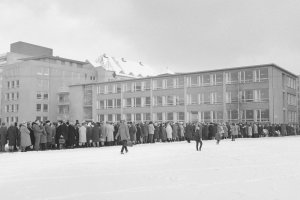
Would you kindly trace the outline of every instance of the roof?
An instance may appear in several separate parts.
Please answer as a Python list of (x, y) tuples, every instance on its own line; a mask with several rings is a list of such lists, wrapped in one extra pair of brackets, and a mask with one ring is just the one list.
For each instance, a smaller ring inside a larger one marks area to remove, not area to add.
[(72, 86), (86, 85), (97, 84), (101, 84), (114, 83), (130, 81), (135, 80), (141, 80), (155, 78), (168, 77), (172, 76), (172, 77), (188, 75), (192, 74), (207, 73), (211, 73), (220, 71), (237, 70), (253, 68), (266, 67), (274, 67), (291, 75), (297, 78), (298, 76), (288, 71), (283, 68), (279, 67), (278, 65), (274, 64), (270, 63), (272, 64), (267, 64), (255, 65), (247, 66), (235, 67), (218, 69), (201, 71), (191, 72), (183, 73), (167, 74), (163, 74), (156, 76), (151, 76), (142, 78), (128, 79), (118, 80), (114, 81), (100, 82), (84, 84), (79, 84), (69, 85)]
[[(116, 75), (132, 77), (133, 78), (139, 78), (159, 75), (161, 73), (154, 69), (156, 68), (154, 68), (141, 62), (133, 61), (123, 58), (118, 58), (110, 56), (108, 56), (104, 54), (99, 57), (97, 62), (108, 71), (113, 71), (117, 74)], [(172, 73), (169, 69), (167, 72)]]
[(32, 60), (38, 60), (47, 58), (55, 60), (58, 60), (70, 62), (80, 64), (90, 64), (90, 63), (86, 61), (86, 62), (74, 60), (60, 57), (58, 56), (52, 56), (45, 55), (41, 56), (29, 57), (18, 59), (21, 60), (25, 61)]

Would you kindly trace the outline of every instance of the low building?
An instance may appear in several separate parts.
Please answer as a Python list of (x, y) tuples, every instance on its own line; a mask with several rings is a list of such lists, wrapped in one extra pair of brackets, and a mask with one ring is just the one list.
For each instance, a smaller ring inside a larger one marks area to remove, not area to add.
[(113, 121), (118, 121), (122, 119), (129, 121), (179, 121), (190, 122), (194, 121), (209, 122), (237, 122), (241, 121), (252, 122), (293, 123), (298, 123), (298, 98), (297, 87), (298, 77), (292, 73), (274, 64), (259, 65), (197, 72), (174, 74), (167, 74), (135, 79), (113, 81), (84, 84), (76, 84), (70, 86), (70, 100), (69, 109), (72, 120)]

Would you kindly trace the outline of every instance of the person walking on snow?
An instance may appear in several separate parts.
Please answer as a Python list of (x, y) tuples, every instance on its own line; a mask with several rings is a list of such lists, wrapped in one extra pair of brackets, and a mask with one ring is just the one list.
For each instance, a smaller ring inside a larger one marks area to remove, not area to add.
[(124, 120), (122, 120), (120, 125), (116, 136), (115, 137), (116, 141), (119, 135), (121, 138), (122, 143), (121, 154), (125, 154), (123, 152), (125, 148), (126, 153), (128, 152), (127, 145), (127, 140), (129, 140), (130, 139), (129, 130), (128, 126), (126, 125)]

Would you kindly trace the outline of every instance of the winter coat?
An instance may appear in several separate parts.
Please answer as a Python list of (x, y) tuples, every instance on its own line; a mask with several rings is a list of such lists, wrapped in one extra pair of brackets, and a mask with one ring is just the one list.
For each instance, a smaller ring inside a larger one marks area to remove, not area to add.
[(226, 125), (223, 125), (223, 129), (224, 131), (223, 135), (226, 139), (228, 136), (228, 129)]
[(100, 127), (97, 125), (95, 125), (92, 129), (92, 141), (95, 142), (99, 142), (100, 141), (101, 131)]
[(185, 133), (185, 137), (188, 139), (191, 139), (192, 138), (193, 130), (191, 125), (189, 124), (187, 124)]
[(130, 138), (128, 126), (124, 124), (120, 124), (118, 131), (118, 132), (115, 138), (118, 138), (119, 135), (122, 141), (125, 140), (129, 140)]
[(180, 135), (179, 133), (180, 137), (184, 137), (185, 131), (185, 130), (182, 124), (179, 125)]
[(73, 125), (69, 125), (68, 128), (68, 139), (67, 141), (69, 146), (74, 146), (74, 145), (76, 142), (76, 130), (74, 126)]
[(141, 128), (138, 124), (136, 128), (137, 129), (136, 134), (136, 140), (139, 141), (140, 141), (141, 133)]
[(159, 129), (160, 129), (158, 125), (155, 125), (154, 128), (154, 139), (159, 139)]
[(154, 135), (154, 129), (155, 131), (153, 124), (149, 124), (148, 127), (148, 134), (151, 135), (149, 134)]
[(144, 138), (145, 137), (149, 135), (149, 129), (147, 124), (144, 124), (143, 127), (142, 131), (143, 133)]
[(0, 145), (4, 145), (3, 146), (7, 143), (7, 127), (5, 126), (1, 126), (0, 131)]
[(204, 139), (208, 139), (208, 126), (206, 123), (204, 126), (203, 124), (202, 133)]
[(106, 125), (106, 130), (107, 142), (111, 142), (114, 141), (114, 135), (115, 127), (113, 125), (109, 124)]
[(23, 147), (27, 147), (32, 145), (30, 137), (30, 132), (26, 126), (22, 125), (20, 128), (20, 146)]
[(175, 123), (172, 127), (172, 138), (174, 139), (178, 137), (178, 125), (176, 124)]
[(45, 130), (47, 135), (47, 143), (52, 143), (52, 129), (50, 125), (46, 124), (45, 126)]
[(27, 127), (30, 132), (30, 134), (31, 144), (35, 144), (35, 138), (33, 129), (29, 126), (27, 126)]
[(217, 140), (221, 140), (221, 136), (222, 136), (223, 129), (222, 125), (217, 125), (217, 131), (215, 135), (215, 139)]
[(167, 134), (166, 127), (164, 126), (162, 126), (162, 141), (166, 141), (167, 139)]
[(53, 125), (51, 126), (51, 130), (52, 134), (51, 132), (52, 139), (51, 143), (54, 144), (55, 144), (56, 131), (56, 127)]
[(287, 135), (287, 131), (286, 126), (285, 124), (281, 124), (281, 132), (283, 136), (286, 136)]
[(100, 127), (101, 135), (100, 136), (100, 140), (101, 142), (105, 142), (106, 140), (107, 135), (106, 134), (106, 124), (102, 124)]
[(202, 138), (202, 126), (200, 126), (196, 127), (196, 128), (194, 137), (195, 141), (200, 141)]
[(40, 138), (41, 140), (41, 142), (42, 144), (47, 143), (47, 134), (44, 126), (43, 128), (42, 126), (43, 130), (43, 131)]
[(16, 145), (16, 141), (18, 136), (18, 131), (17, 127), (13, 126), (10, 126), (7, 131), (7, 134), (9, 146), (13, 146)]
[(86, 139), (88, 143), (92, 140), (92, 127), (88, 126), (86, 128)]
[(86, 127), (85, 126), (81, 126), (79, 129), (79, 143), (86, 143), (87, 142), (86, 133)]
[(172, 139), (172, 129), (169, 123), (166, 128), (167, 136), (168, 139)]
[(255, 123), (253, 126), (253, 133), (257, 135), (258, 133), (258, 127)]
[(251, 137), (252, 137), (252, 126), (250, 124), (248, 127), (248, 136)]
[(137, 127), (136, 129), (135, 125), (131, 125), (129, 129), (130, 139), (132, 141), (136, 141), (136, 137)]
[(237, 136), (238, 134), (238, 125), (232, 125), (231, 128), (231, 132), (233, 136)]

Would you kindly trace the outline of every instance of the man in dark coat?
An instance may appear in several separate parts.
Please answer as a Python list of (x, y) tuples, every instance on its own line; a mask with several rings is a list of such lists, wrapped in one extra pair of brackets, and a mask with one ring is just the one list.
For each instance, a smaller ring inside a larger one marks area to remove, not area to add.
[(2, 122), (0, 129), (0, 152), (5, 152), (5, 146), (7, 143), (7, 127), (6, 127), (4, 122)]
[(61, 137), (61, 135), (66, 142), (68, 139), (68, 128), (66, 124), (61, 121), (59, 121), (57, 126), (55, 138), (55, 141), (57, 145), (57, 147), (58, 149), (60, 145), (59, 144), (59, 140)]
[(17, 127), (13, 124), (11, 124), (7, 131), (7, 134), (9, 146), (9, 151), (12, 152), (14, 151), (14, 147), (15, 147), (18, 135), (18, 131)]
[(141, 129), (140, 124), (136, 124), (136, 131), (137, 129), (136, 134), (136, 140), (139, 145), (141, 142)]
[(99, 143), (101, 135), (100, 123), (97, 122), (92, 128), (92, 136), (93, 146), (95, 147), (99, 147)]
[(76, 142), (76, 131), (74, 125), (69, 123), (68, 121), (66, 124), (68, 127), (68, 138), (67, 143), (68, 141), (67, 146), (70, 148), (74, 148), (74, 146)]
[(188, 143), (190, 143), (191, 138), (192, 140), (193, 129), (192, 131), (192, 126), (189, 122), (186, 126), (185, 137)]
[(203, 128), (201, 124), (197, 125), (195, 127), (195, 136), (194, 138), (196, 142), (196, 150), (199, 151), (197, 150), (201, 151), (202, 147), (202, 128)]

